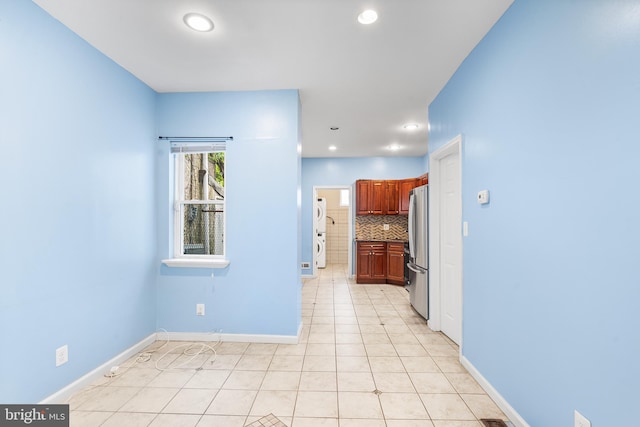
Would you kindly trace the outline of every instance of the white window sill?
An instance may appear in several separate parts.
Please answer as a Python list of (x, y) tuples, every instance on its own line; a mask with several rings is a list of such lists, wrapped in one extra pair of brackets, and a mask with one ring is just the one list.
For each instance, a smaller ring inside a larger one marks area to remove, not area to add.
[(170, 259), (163, 259), (161, 262), (169, 267), (180, 268), (214, 268), (212, 269), (226, 268), (230, 263), (230, 261), (225, 259), (208, 259), (186, 258), (172, 258)]

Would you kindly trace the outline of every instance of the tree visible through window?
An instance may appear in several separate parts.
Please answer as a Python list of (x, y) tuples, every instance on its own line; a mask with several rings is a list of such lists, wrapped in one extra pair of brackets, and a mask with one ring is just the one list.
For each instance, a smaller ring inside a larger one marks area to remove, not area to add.
[(225, 206), (225, 152), (216, 152), (190, 153), (176, 153), (176, 256), (182, 256), (195, 255), (224, 256)]

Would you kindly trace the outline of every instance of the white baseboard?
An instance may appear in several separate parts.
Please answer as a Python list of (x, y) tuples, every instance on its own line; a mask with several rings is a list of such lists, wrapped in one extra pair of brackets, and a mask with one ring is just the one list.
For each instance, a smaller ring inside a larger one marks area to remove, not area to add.
[(523, 419), (507, 401), (471, 363), (471, 362), (462, 355), (460, 355), (460, 363), (466, 368), (470, 374), (493, 400), (509, 419), (516, 427), (530, 427), (528, 423)]
[(47, 404), (64, 403), (75, 393), (91, 384), (106, 373), (114, 366), (120, 365), (125, 361), (137, 354), (156, 341), (157, 334), (153, 333), (139, 342), (119, 354), (86, 374), (43, 400), (39, 404)]
[(301, 335), (302, 329), (302, 323), (300, 323), (298, 330), (297, 335), (267, 335), (245, 334), (212, 333), (184, 332), (163, 332), (158, 334), (158, 339), (168, 339), (172, 341), (206, 341), (237, 342), (260, 343), (291, 344), (297, 344)]

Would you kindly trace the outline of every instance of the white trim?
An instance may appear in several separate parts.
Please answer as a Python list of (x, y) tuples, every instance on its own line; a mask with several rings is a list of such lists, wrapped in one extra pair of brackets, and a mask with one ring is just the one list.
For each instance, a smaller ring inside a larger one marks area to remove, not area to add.
[(230, 261), (225, 259), (219, 259), (203, 258), (199, 259), (195, 258), (171, 258), (169, 259), (163, 259), (161, 262), (169, 267), (186, 268), (212, 268), (217, 269), (226, 268), (230, 263)]
[(91, 384), (106, 373), (114, 366), (120, 365), (125, 361), (144, 350), (147, 347), (157, 340), (157, 334), (153, 333), (147, 337), (132, 346), (106, 362), (100, 365), (91, 371), (39, 402), (41, 404), (45, 404), (64, 403), (75, 393)]
[[(462, 176), (462, 136), (458, 135), (441, 147), (429, 155), (429, 181), (430, 185), (429, 198), (429, 219), (430, 228), (429, 239), (429, 316), (428, 325), (433, 331), (441, 331), (441, 292), (439, 280), (440, 276), (440, 235), (435, 231), (440, 229), (441, 225), (440, 223), (439, 210), (434, 208), (440, 205), (440, 188), (439, 184), (440, 164), (440, 160), (449, 155), (457, 153), (459, 157), (460, 167), (460, 173)], [(462, 331), (460, 331), (460, 349), (462, 349)], [(461, 257), (462, 264), (465, 261), (461, 255)], [(464, 298), (461, 292), (461, 300)], [(461, 270), (461, 281), (463, 279)], [(462, 178), (460, 182), (462, 186)]]
[(312, 274), (302, 274), (301, 277), (303, 279), (312, 279), (316, 277)]
[(473, 364), (461, 354), (460, 359), (460, 363), (466, 368), (469, 373), (478, 383), (516, 427), (530, 427), (529, 425), (494, 387), (490, 383), (473, 365)]
[[(313, 186), (313, 206), (312, 206), (314, 222), (315, 223), (315, 202), (318, 197), (317, 190), (348, 190), (349, 192), (351, 204), (348, 207), (348, 233), (347, 238), (348, 258), (347, 269), (350, 274), (353, 270), (353, 252), (354, 230), (353, 224), (354, 220), (353, 214), (354, 210), (354, 196), (355, 192), (353, 186), (347, 185), (325, 186), (320, 185), (318, 186)], [(317, 259), (316, 255), (317, 237), (315, 230), (315, 224), (314, 226), (312, 235), (313, 237), (313, 249), (312, 253), (313, 257), (312, 270), (313, 277), (317, 277), (317, 267), (316, 263)]]
[(162, 333), (162, 337), (171, 341), (210, 341), (233, 342), (258, 343), (293, 344), (298, 344), (302, 330), (302, 321), (298, 329), (297, 335), (267, 335), (245, 334), (212, 333), (206, 332), (172, 332)]

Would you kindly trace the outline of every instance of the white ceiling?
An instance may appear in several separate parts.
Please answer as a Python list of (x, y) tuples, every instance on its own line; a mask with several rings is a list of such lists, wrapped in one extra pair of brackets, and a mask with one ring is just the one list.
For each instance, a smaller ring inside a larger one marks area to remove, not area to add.
[[(302, 156), (309, 157), (420, 156), (427, 152), (427, 107), (464, 59), (514, 0), (52, 0), (32, 0), (95, 47), (158, 92), (267, 90), (272, 89), (299, 89), (302, 103)], [(215, 23), (214, 31), (207, 33), (194, 32), (183, 25), (182, 18), (188, 11), (207, 14)], [(378, 22), (367, 26), (357, 23), (357, 14), (368, 8), (378, 11)], [(407, 121), (420, 124), (418, 131), (408, 132), (402, 127)], [(394, 153), (386, 148), (395, 142), (402, 147)], [(332, 143), (338, 148), (334, 153), (327, 149)]]

